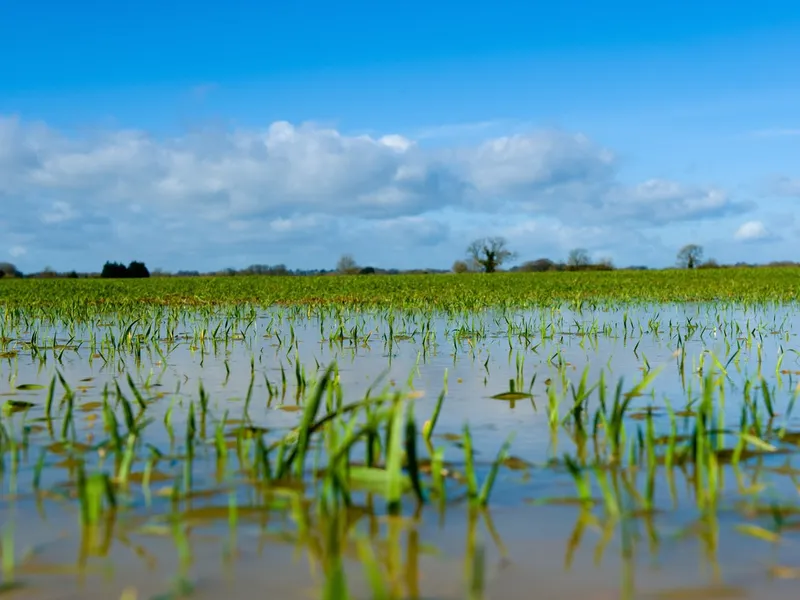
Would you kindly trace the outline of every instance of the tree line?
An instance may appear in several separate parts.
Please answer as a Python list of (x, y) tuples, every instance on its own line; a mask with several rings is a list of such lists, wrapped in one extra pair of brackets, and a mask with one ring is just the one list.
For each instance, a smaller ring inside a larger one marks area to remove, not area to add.
[[(37, 273), (23, 274), (11, 262), (0, 262), (0, 278), (86, 278), (93, 277), (122, 279), (175, 276), (180, 277), (207, 276), (283, 276), (358, 275), (380, 275), (440, 273), (462, 273), (475, 272), (492, 273), (503, 270), (514, 272), (581, 271), (606, 271), (616, 269), (611, 259), (603, 258), (593, 261), (585, 248), (573, 248), (563, 262), (542, 258), (527, 261), (504, 270), (505, 265), (518, 257), (517, 253), (509, 249), (506, 238), (496, 236), (476, 239), (466, 248), (465, 257), (455, 261), (450, 269), (388, 269), (359, 265), (352, 254), (345, 254), (340, 257), (334, 269), (322, 269), (290, 270), (283, 264), (254, 264), (242, 269), (227, 268), (217, 271), (203, 273), (187, 269), (168, 274), (158, 269), (151, 272), (143, 262), (133, 260), (127, 265), (117, 262), (106, 261), (100, 273), (58, 273), (49, 267)], [(704, 248), (697, 244), (688, 244), (680, 248), (676, 256), (677, 268), (692, 269), (723, 268), (713, 259), (704, 260)], [(799, 266), (794, 261), (771, 262), (767, 266)], [(626, 270), (646, 270), (647, 266), (628, 266)], [(730, 266), (759, 266), (754, 264), (738, 263)]]
[[(510, 260), (517, 258), (517, 253), (509, 249), (505, 238), (497, 236), (476, 239), (466, 248), (466, 258), (455, 261), (451, 269), (455, 273), (477, 272), (494, 273)], [(513, 272), (578, 271), (606, 271), (615, 269), (611, 258), (603, 258), (593, 262), (586, 248), (574, 248), (569, 253), (566, 262), (557, 262), (547, 258), (541, 258), (524, 262), (507, 270)], [(702, 263), (704, 249), (698, 244), (687, 244), (680, 249), (677, 255), (676, 266), (687, 269), (720, 267), (718, 263), (712, 259)], [(632, 266), (627, 269), (646, 270), (646, 266)]]
[(127, 266), (121, 263), (113, 262), (105, 262), (100, 275), (101, 278), (146, 278), (150, 277), (150, 273), (144, 262), (133, 261)]

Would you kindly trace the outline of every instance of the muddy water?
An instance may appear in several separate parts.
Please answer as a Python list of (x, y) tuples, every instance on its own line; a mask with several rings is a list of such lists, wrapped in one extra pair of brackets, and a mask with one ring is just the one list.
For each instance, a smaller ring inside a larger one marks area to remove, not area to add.
[[(629, 316), (645, 329), (620, 333), (620, 314), (566, 315), (545, 341), (534, 331), (526, 341), (515, 335), (510, 343), (501, 321), (489, 319), (482, 335), (464, 335), (453, 344), (454, 323), (438, 322), (436, 344), (423, 347), (420, 336), (387, 342), (376, 333), (367, 343), (337, 345), (324, 340), (315, 321), (293, 323), (299, 360), (310, 375), (318, 364), (337, 361), (347, 399), (356, 400), (380, 378), (402, 389), (413, 373), (413, 387), (424, 393), (415, 410), (421, 422), (430, 414), (447, 372), (448, 394), (433, 440), (456, 469), (464, 462), (459, 442), (446, 434), (459, 434), (465, 421), (470, 422), (481, 477), (508, 433), (517, 432), (511, 453), (524, 464), (500, 472), (487, 513), (473, 514), (456, 500), (442, 512), (430, 505), (412, 523), (365, 514), (352, 527), (363, 536), (372, 536), (401, 595), (411, 598), (465, 598), (466, 569), (477, 543), (485, 549), (486, 598), (790, 598), (796, 598), (797, 536), (791, 529), (775, 544), (740, 531), (742, 523), (771, 528), (769, 513), (754, 517), (741, 504), (798, 506), (794, 454), (762, 455), (723, 471), (723, 502), (713, 515), (704, 514), (695, 504), (690, 473), (659, 474), (655, 514), (612, 523), (599, 508), (589, 512), (574, 504), (536, 506), (548, 498), (575, 497), (575, 484), (565, 469), (548, 468), (547, 462), (575, 449), (567, 433), (550, 429), (547, 414), (547, 386), (562, 379), (577, 387), (586, 366), (591, 386), (602, 369), (611, 390), (619, 377), (631, 388), (649, 368), (663, 367), (649, 394), (635, 400), (633, 408), (671, 403), (678, 410), (698, 396), (702, 380), (693, 372), (705, 350), (713, 352), (725, 366), (726, 423), (737, 424), (745, 380), (762, 372), (772, 389), (778, 412), (784, 412), (796, 384), (796, 335), (800, 322), (792, 313), (720, 315), (692, 307), (660, 307)], [(160, 461), (148, 489), (135, 485), (127, 508), (89, 532), (80, 526), (79, 508), (72, 491), (75, 467), (57, 451), (58, 427), (51, 433), (42, 420), (45, 390), (15, 390), (19, 384), (48, 384), (56, 368), (52, 360), (45, 366), (23, 353), (16, 362), (0, 363), (9, 398), (34, 402), (29, 411), (4, 417), (4, 426), (16, 437), (28, 440), (14, 473), (9, 455), (5, 459), (2, 511), (6, 555), (14, 554), (13, 579), (25, 586), (5, 593), (8, 598), (179, 598), (177, 580), (182, 579), (191, 598), (250, 598), (256, 595), (290, 599), (319, 597), (324, 575), (314, 548), (323, 538), (301, 535), (287, 510), (263, 511), (264, 499), (246, 488), (234, 490), (240, 515), (234, 532), (226, 525), (230, 490), (220, 483), (210, 448), (197, 453), (194, 485), (210, 493), (193, 501), (198, 511), (186, 536), (192, 560), (181, 560), (180, 545), (161, 517), (170, 512), (168, 499), (158, 494), (181, 473), (180, 460)], [(78, 438), (92, 444), (104, 437), (98, 403), (104, 386), (118, 380), (126, 394), (125, 372), (139, 384), (150, 378), (149, 397), (159, 398), (147, 408), (154, 421), (145, 431), (145, 442), (166, 455), (180, 454), (180, 434), (176, 440), (161, 423), (169, 411), (175, 431), (183, 432), (189, 400), (197, 400), (200, 382), (210, 396), (209, 413), (232, 420), (241, 417), (253, 362), (256, 375), (249, 416), (277, 436), (298, 422), (293, 386), (295, 351), (260, 333), (201, 351), (187, 341), (174, 348), (164, 363), (156, 353), (106, 364), (81, 349), (65, 354), (58, 368), (79, 394), (75, 419)], [(676, 336), (646, 327), (656, 313), (662, 322), (685, 323), (688, 314), (698, 330), (680, 332), (686, 351), (684, 371), (678, 366)], [(520, 367), (534, 398), (508, 402), (490, 397), (508, 390)], [(358, 560), (347, 560), (348, 583), (356, 597), (369, 597)], [(282, 365), (289, 381), (286, 395), (269, 399), (264, 377), (279, 386)], [(48, 447), (38, 495), (33, 492), (34, 467), (41, 447)], [(569, 324), (575, 321), (597, 325), (597, 335), (574, 335)], [(86, 456), (89, 467), (102, 465), (101, 456)], [(379, 322), (367, 323), (365, 330), (384, 331)], [(662, 433), (669, 420), (654, 419)], [(800, 426), (791, 416), (787, 422), (789, 430)], [(782, 349), (785, 353), (780, 369), (775, 369)], [(745, 331), (758, 330), (749, 343)]]

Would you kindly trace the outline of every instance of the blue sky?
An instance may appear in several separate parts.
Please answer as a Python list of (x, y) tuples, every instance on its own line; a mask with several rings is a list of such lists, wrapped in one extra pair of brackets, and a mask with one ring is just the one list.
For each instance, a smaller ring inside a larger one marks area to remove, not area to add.
[(351, 252), (359, 263), (385, 267), (449, 267), (475, 236), (504, 235), (522, 260), (545, 256), (562, 260), (573, 247), (586, 247), (594, 258), (611, 257), (617, 265), (669, 266), (683, 243), (702, 243), (708, 256), (722, 261), (795, 259), (800, 223), (794, 216), (800, 196), (800, 9), (794, 2), (720, 3), (562, 2), (550, 5), (517, 2), (291, 3), (144, 2), (104, 6), (78, 1), (7, 3), (0, 10), (0, 256), (27, 272), (44, 268), (98, 270), (106, 260), (144, 260), (151, 268), (204, 270), (282, 262), (291, 268), (333, 267), (340, 253)]

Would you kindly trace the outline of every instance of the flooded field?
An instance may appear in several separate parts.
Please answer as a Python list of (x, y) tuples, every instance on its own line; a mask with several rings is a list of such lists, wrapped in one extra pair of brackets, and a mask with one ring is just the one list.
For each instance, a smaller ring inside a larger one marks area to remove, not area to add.
[(40, 599), (287, 598), (407, 598), (411, 599), (548, 598), (616, 599), (795, 598), (800, 574), (799, 417), (793, 413), (800, 377), (800, 308), (794, 302), (798, 278), (774, 271), (748, 277), (738, 274), (641, 275), (636, 286), (616, 274), (563, 274), (509, 277), (331, 278), (315, 283), (268, 277), (239, 282), (0, 282), (0, 341), (2, 485), (2, 597)]

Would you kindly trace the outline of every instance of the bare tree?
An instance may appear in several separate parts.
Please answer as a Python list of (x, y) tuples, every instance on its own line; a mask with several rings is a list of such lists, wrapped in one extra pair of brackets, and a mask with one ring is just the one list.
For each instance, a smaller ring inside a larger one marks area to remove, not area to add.
[(354, 274), (358, 272), (359, 268), (354, 258), (351, 254), (343, 254), (337, 263), (336, 269), (338, 273), (345, 274)]
[(704, 250), (702, 246), (695, 244), (687, 244), (681, 248), (677, 255), (677, 263), (679, 267), (690, 269), (696, 268), (702, 259)]
[(567, 263), (569, 267), (584, 267), (592, 264), (587, 250), (583, 248), (575, 248), (570, 251), (568, 256)]
[(490, 237), (474, 240), (467, 249), (468, 256), (473, 263), (481, 268), (487, 273), (492, 273), (506, 261), (515, 257), (515, 253), (506, 248), (507, 241), (502, 237)]

